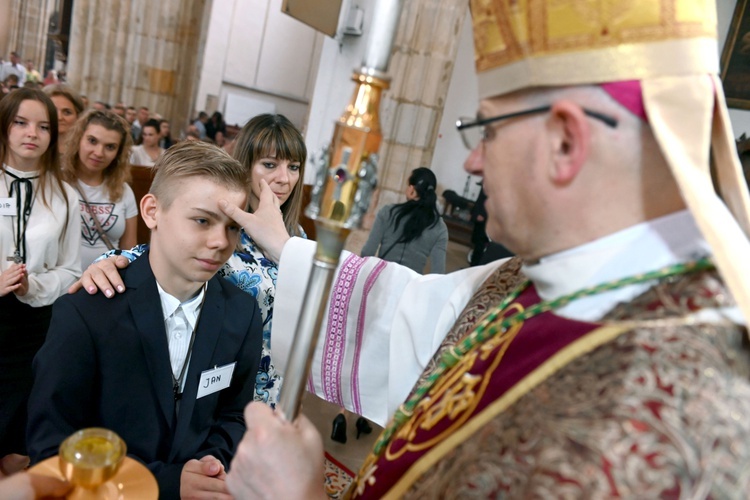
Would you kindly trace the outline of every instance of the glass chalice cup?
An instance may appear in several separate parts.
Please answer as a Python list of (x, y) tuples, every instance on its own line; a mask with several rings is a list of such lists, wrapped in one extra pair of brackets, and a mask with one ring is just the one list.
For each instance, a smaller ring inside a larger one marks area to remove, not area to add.
[(63, 441), (59, 449), (59, 466), (64, 477), (73, 485), (91, 490), (96, 489), (110, 479), (116, 474), (126, 455), (126, 444), (114, 431), (102, 428), (87, 428), (76, 432)]

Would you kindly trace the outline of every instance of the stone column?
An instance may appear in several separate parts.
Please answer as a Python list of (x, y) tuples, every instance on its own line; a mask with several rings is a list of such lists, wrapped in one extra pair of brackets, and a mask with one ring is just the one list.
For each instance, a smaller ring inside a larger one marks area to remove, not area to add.
[(149, 0), (75, 0), (67, 70), (69, 83), (88, 97), (90, 102), (101, 100), (113, 104), (119, 101), (138, 107), (144, 106), (170, 120), (175, 133), (184, 128), (190, 116), (198, 83), (199, 68), (210, 11), (210, 0), (165, 0), (157, 2)]
[(10, 5), (10, 16), (6, 21), (9, 25), (8, 50), (3, 56), (7, 58), (10, 52), (16, 50), (20, 55), (24, 66), (27, 59), (31, 59), (34, 63), (37, 70), (42, 73), (47, 44), (48, 26), (50, 17), (57, 7), (57, 0), (11, 0)]
[[(390, 90), (385, 93), (381, 108), (381, 116), (384, 139), (380, 149), (378, 180), (378, 190), (376, 200), (364, 222), (365, 229), (369, 230), (378, 210), (387, 204), (404, 202), (405, 198), (404, 192), (410, 171), (420, 166), (430, 166), (450, 82), (464, 18), (468, 13), (468, 3), (464, 0), (411, 0), (406, 2), (401, 17), (393, 55), (388, 72), (392, 79)], [(368, 231), (358, 231), (349, 238), (346, 248), (358, 252), (366, 239)]]

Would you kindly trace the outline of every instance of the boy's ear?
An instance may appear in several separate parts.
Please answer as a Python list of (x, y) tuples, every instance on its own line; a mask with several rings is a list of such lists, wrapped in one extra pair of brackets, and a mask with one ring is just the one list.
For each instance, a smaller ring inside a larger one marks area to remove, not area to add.
[(141, 215), (147, 227), (152, 230), (156, 228), (156, 214), (158, 207), (158, 201), (154, 195), (150, 193), (148, 193), (141, 199), (140, 208)]

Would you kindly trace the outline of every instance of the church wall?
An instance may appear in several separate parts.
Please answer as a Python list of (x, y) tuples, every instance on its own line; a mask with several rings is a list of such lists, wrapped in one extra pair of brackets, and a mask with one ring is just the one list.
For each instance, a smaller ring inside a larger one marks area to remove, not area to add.
[[(466, 184), (467, 175), (462, 168), (467, 152), (455, 128), (457, 116), (475, 114), (477, 103), (477, 86), (473, 63), (473, 44), (470, 21), (467, 15), (459, 33), (458, 52), (451, 74), (449, 87), (443, 109), (439, 110), (441, 99), (433, 99), (440, 93), (435, 87), (442, 83), (444, 68), (436, 68), (440, 63), (440, 57), (430, 59), (430, 55), (444, 51), (436, 42), (427, 42), (426, 46), (413, 48), (406, 54), (397, 52), (392, 61), (390, 71), (395, 87), (400, 87), (404, 95), (398, 113), (396, 104), (390, 100), (394, 89), (386, 91), (381, 113), (385, 136), (391, 135), (390, 150), (396, 161), (407, 155), (406, 164), (401, 170), (399, 179), (394, 179), (396, 172), (390, 172), (391, 190), (381, 194), (381, 204), (403, 201), (401, 184), (411, 169), (423, 165), (434, 169), (439, 182), (438, 193), (448, 188), (462, 193)], [(353, 70), (361, 65), (371, 21), (372, 2), (361, 0), (353, 2), (365, 11), (364, 35), (360, 37), (344, 37), (341, 45), (329, 38), (325, 40), (319, 68), (318, 81), (311, 105), (309, 124), (306, 139), (308, 149), (315, 152), (330, 141), (335, 121), (344, 110), (354, 89), (354, 85), (349, 79)], [(438, 128), (433, 151), (421, 157), (404, 149), (403, 144), (412, 144), (422, 149), (429, 149), (433, 125)], [(477, 178), (472, 176), (470, 197), (478, 193)], [(419, 106), (431, 98), (435, 106), (419, 110)], [(311, 183), (315, 173), (308, 169), (305, 182)], [(456, 38), (457, 34), (449, 31), (441, 36), (445, 39)], [(403, 82), (403, 76), (412, 67), (408, 82)], [(414, 69), (416, 64), (422, 64), (422, 69)], [(442, 113), (441, 119), (436, 120), (437, 113)]]
[(194, 105), (195, 111), (205, 110), (210, 113), (216, 110), (222, 111), (229, 124), (240, 126), (256, 113), (273, 112), (284, 114), (301, 129), (305, 128), (323, 37), (307, 26), (281, 12), (281, 0), (214, 0), (212, 8), (198, 92)]
[(9, 53), (16, 48), (12, 46), (13, 42), (10, 38), (11, 30), (11, 24), (12, 18), (11, 14), (12, 10), (13, 0), (0, 0), (0, 55), (4, 60), (8, 60)]

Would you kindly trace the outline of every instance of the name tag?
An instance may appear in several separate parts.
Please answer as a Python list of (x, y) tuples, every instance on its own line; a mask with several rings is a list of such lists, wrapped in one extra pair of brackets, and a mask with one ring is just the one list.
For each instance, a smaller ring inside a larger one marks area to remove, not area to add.
[(15, 198), (11, 197), (0, 197), (0, 216), (16, 216), (16, 202)]
[(203, 397), (214, 393), (224, 389), (230, 386), (231, 379), (237, 362), (234, 362), (223, 366), (203, 371), (200, 378), (199, 385), (196, 398), (199, 399)]

